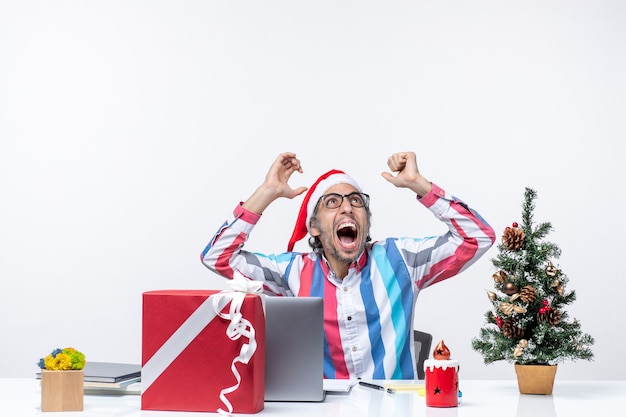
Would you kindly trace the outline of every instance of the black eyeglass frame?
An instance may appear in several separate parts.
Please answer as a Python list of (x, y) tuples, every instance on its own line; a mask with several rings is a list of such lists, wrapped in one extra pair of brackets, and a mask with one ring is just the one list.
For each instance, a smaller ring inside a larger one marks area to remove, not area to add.
[[(368, 194), (360, 192), (354, 192), (347, 194), (331, 193), (323, 195), (320, 197), (318, 202), (323, 204), (325, 208), (332, 210), (337, 209), (343, 204), (344, 198), (356, 195), (360, 196), (363, 202), (363, 205), (354, 205), (352, 199), (348, 198), (350, 205), (355, 208), (369, 208), (370, 197)], [(329, 197), (341, 198), (339, 204), (335, 207), (328, 207), (326, 201), (324, 200)]]

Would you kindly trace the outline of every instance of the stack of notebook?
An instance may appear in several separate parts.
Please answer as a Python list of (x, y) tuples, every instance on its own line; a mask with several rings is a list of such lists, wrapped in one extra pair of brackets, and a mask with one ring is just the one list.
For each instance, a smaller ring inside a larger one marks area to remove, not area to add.
[(94, 391), (101, 392), (120, 393), (133, 394), (140, 393), (139, 383), (141, 380), (141, 365), (137, 364), (116, 363), (108, 362), (91, 362), (87, 361), (84, 370), (84, 389), (86, 394)]

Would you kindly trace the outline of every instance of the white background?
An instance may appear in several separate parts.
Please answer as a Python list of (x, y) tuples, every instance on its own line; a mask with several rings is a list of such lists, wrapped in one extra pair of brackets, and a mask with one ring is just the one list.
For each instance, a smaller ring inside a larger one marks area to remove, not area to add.
[[(302, 159), (305, 172), (292, 178), (292, 186), (307, 185), (331, 167), (347, 171), (372, 195), (373, 237), (439, 235), (445, 228), (406, 191), (394, 188), (380, 176), (391, 152), (414, 150), (423, 175), (476, 208), (499, 234), (520, 216), (525, 186), (537, 189), (535, 220), (552, 222), (555, 230), (548, 237), (563, 250), (557, 265), (567, 274), (578, 298), (567, 310), (595, 340), (595, 361), (564, 362), (556, 379), (624, 379), (625, 274), (624, 177), (626, 94), (626, 3), (619, 1), (368, 1), (192, 1), (66, 1), (0, 0), (0, 358), (0, 377), (34, 376), (38, 359), (57, 347), (74, 346), (87, 354), (88, 360), (141, 362), (141, 293), (148, 290), (173, 288), (222, 289), (225, 282), (200, 265), (200, 252), (231, 210), (255, 189), (278, 153), (291, 149)], [(490, 306), (484, 290), (491, 289), (495, 247), (475, 265), (458, 277), (424, 291), (419, 298), (415, 326), (444, 340), (461, 364), (462, 378), (515, 378), (512, 364), (483, 365), (481, 356), (470, 347)], [(266, 212), (246, 248), (271, 254), (284, 251), (301, 201), (280, 200)]]

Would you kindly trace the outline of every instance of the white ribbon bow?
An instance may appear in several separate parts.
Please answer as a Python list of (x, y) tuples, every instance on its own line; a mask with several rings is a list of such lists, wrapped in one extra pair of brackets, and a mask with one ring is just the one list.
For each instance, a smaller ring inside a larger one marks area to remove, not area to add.
[(263, 283), (258, 281), (254, 281), (245, 277), (241, 272), (235, 271), (232, 279), (227, 281), (227, 285), (234, 291), (253, 294), (261, 294), (263, 291)]
[[(230, 322), (226, 331), (227, 336), (232, 340), (236, 340), (243, 336), (248, 338), (248, 343), (242, 344), (239, 355), (232, 360), (231, 365), (231, 370), (237, 381), (233, 386), (222, 389), (220, 393), (220, 398), (229, 411), (218, 409), (218, 412), (223, 415), (230, 415), (233, 410), (232, 404), (226, 397), (226, 395), (235, 391), (239, 388), (241, 381), (241, 377), (239, 372), (236, 367), (236, 363), (240, 363), (247, 364), (254, 354), (257, 348), (257, 343), (255, 337), (255, 330), (250, 321), (244, 318), (240, 311), (245, 298), (246, 294), (262, 294), (263, 290), (263, 284), (246, 278), (239, 271), (235, 271), (234, 275), (232, 280), (228, 281), (228, 285), (232, 288), (234, 292), (223, 292), (216, 294), (213, 298), (213, 306), (216, 314)], [(222, 301), (223, 296), (230, 298), (230, 307), (228, 314), (220, 312), (225, 304)]]

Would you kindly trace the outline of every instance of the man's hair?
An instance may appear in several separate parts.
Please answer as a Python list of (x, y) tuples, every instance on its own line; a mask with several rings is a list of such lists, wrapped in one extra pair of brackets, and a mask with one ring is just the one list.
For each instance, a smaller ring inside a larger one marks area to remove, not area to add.
[[(323, 253), (323, 247), (320, 239), (316, 236), (309, 236), (308, 243), (312, 250), (314, 252), (320, 255)], [(310, 221), (311, 224), (315, 224), (318, 229), (320, 228), (318, 222), (317, 214), (319, 205), (315, 208)], [(369, 206), (364, 206), (367, 214), (368, 224), (371, 228), (371, 212)], [(368, 229), (366, 240), (366, 244), (372, 240)]]

